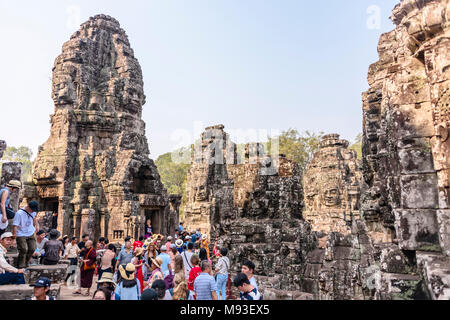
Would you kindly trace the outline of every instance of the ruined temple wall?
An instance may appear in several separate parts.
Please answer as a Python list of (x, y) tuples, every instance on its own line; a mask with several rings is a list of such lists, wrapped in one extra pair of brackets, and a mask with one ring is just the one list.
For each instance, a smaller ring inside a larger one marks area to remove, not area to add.
[(339, 134), (330, 134), (323, 137), (319, 145), (320, 148), (308, 165), (304, 176), (305, 196), (305, 206), (303, 211), (303, 215), (306, 220), (312, 224), (313, 230), (325, 234), (332, 232), (339, 232), (343, 234), (349, 234), (352, 221), (359, 219), (360, 183), (361, 176), (360, 163), (354, 150), (348, 149), (349, 141), (339, 139)]
[(143, 232), (146, 216), (151, 212), (157, 216), (160, 232), (167, 233), (169, 228), (167, 222), (169, 199), (153, 160), (148, 158), (149, 152), (145, 131), (145, 124), (141, 117), (146, 98), (143, 91), (142, 71), (124, 31), (116, 19), (104, 15), (96, 15), (82, 25), (63, 46), (62, 52), (56, 59), (53, 71), (52, 96), (55, 106), (55, 112), (51, 117), (51, 131), (49, 139), (40, 147), (33, 169), (34, 190), (29, 191), (28, 196), (35, 196), (43, 205), (44, 210), (58, 208), (58, 229), (65, 234), (74, 234), (79, 236), (83, 233), (93, 234), (95, 239), (103, 235), (114, 241), (121, 241), (127, 235), (136, 237)]
[(448, 51), (450, 43), (448, 39), (449, 34), (448, 21), (449, 1), (414, 1), (404, 0), (394, 9), (392, 19), (396, 25), (396, 29), (382, 36), (378, 48), (380, 60), (370, 67), (368, 79), (371, 88), (363, 95), (364, 129), (363, 147), (364, 159), (364, 193), (362, 199), (364, 217), (372, 232), (391, 233), (393, 238), (397, 238), (401, 248), (407, 250), (448, 251), (448, 211), (449, 207), (448, 178), (448, 134), (449, 127), (447, 102), (448, 98), (450, 57)]

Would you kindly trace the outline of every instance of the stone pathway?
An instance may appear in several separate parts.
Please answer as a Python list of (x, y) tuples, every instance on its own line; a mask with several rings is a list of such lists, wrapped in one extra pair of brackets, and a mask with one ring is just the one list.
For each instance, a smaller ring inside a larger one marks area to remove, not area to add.
[[(60, 296), (59, 300), (92, 300), (93, 296), (94, 293), (97, 287), (97, 277), (95, 274), (94, 277), (93, 284), (90, 291), (90, 296), (78, 295), (73, 294), (73, 293), (76, 289), (77, 288), (70, 286), (69, 288), (66, 284), (62, 284), (61, 287), (60, 292)], [(82, 293), (85, 293), (86, 289), (82, 289)]]

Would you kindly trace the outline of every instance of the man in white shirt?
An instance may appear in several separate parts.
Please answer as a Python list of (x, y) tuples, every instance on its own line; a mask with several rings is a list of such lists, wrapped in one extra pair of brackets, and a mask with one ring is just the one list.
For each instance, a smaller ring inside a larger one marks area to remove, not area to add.
[(15, 215), (13, 225), (13, 237), (17, 242), (17, 247), (19, 252), (18, 261), (18, 268), (25, 268), (27, 267), (34, 252), (36, 248), (36, 240), (34, 235), (36, 231), (39, 231), (39, 227), (37, 222), (35, 218), (39, 209), (39, 205), (37, 201), (30, 201), (26, 207), (18, 210)]
[(249, 260), (248, 260), (244, 262), (241, 268), (241, 272), (245, 274), (247, 277), (251, 285), (257, 289), (258, 289), (258, 286), (255, 278), (254, 275), (255, 266), (254, 263)]
[(9, 264), (6, 260), (6, 256), (7, 250), (11, 245), (13, 241), (13, 236), (11, 232), (6, 232), (1, 235), (0, 240), (0, 285), (17, 284), (25, 284), (24, 273), (24, 269), (17, 269)]

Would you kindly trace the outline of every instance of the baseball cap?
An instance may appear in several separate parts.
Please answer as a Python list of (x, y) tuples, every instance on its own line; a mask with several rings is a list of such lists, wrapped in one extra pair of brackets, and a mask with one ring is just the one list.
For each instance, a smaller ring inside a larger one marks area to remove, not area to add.
[(162, 245), (160, 249), (160, 251), (167, 251), (167, 249), (166, 245)]
[(46, 288), (51, 286), (51, 281), (50, 279), (45, 277), (42, 277), (40, 278), (33, 284), (29, 286), (34, 287), (44, 287)]
[(0, 239), (3, 240), (5, 238), (12, 238), (13, 236), (14, 235), (10, 232), (6, 232), (2, 234)]

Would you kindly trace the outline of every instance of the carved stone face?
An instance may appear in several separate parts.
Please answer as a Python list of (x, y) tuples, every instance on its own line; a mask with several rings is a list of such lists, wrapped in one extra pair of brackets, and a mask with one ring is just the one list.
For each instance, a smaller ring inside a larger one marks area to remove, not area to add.
[(67, 77), (66, 79), (62, 81), (55, 85), (54, 90), (54, 97), (53, 97), (55, 105), (69, 104), (73, 104), (76, 100), (76, 90), (74, 85), (70, 77)]
[(207, 200), (206, 190), (205, 186), (201, 185), (196, 188), (195, 199), (195, 201), (205, 201)]
[(322, 200), (324, 205), (330, 207), (336, 206), (339, 205), (340, 201), (340, 195), (339, 188), (336, 186), (330, 186), (325, 189), (322, 195)]
[(306, 204), (307, 208), (312, 209), (314, 208), (315, 201), (316, 197), (316, 193), (314, 192), (310, 192), (305, 195), (306, 200)]

